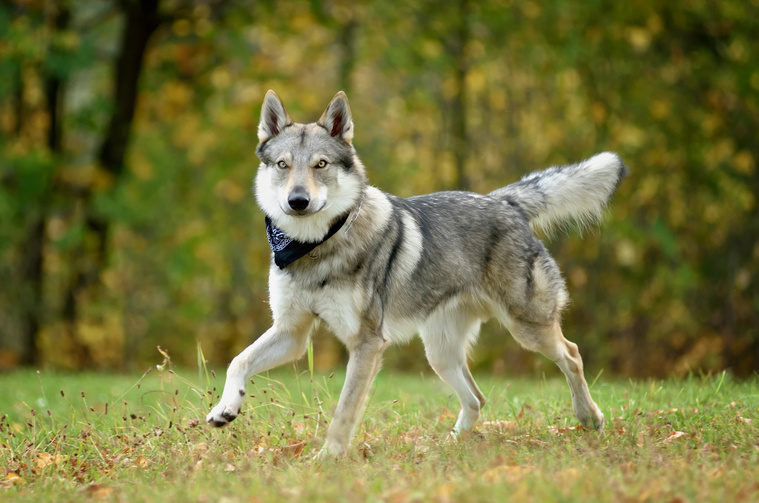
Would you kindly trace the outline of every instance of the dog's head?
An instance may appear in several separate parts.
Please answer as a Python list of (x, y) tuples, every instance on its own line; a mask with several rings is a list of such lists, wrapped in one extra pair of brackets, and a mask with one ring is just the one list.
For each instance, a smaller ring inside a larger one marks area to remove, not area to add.
[(332, 222), (355, 206), (367, 184), (365, 172), (352, 146), (353, 128), (352, 116), (346, 95), (341, 90), (332, 100), (318, 121), (310, 124), (294, 123), (277, 94), (269, 89), (264, 99), (258, 131), (259, 142), (256, 152), (261, 162), (256, 179), (256, 198), (263, 211), (283, 230), (291, 237), (303, 241), (318, 241), (326, 234)]

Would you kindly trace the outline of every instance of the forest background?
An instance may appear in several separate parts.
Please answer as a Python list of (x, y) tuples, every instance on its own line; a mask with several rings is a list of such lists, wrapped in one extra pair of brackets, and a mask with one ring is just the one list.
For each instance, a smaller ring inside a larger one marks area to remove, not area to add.
[[(414, 0), (403, 1), (103, 0), (5, 0), (0, 11), (0, 369), (28, 365), (73, 369), (129, 369), (162, 360), (155, 346), (168, 350), (175, 362), (195, 365), (199, 347), (213, 366), (222, 366), (270, 325), (267, 286), (269, 252), (261, 215), (250, 192), (258, 161), (254, 154), (260, 106), (266, 89), (276, 89), (297, 122), (315, 121), (338, 89), (347, 91), (354, 114), (355, 144), (375, 186), (402, 196), (456, 188), (488, 193), (536, 169), (583, 159), (601, 151), (618, 151), (630, 167), (601, 228), (553, 235), (545, 241), (565, 273), (573, 302), (565, 317), (565, 334), (580, 345), (589, 373), (629, 376), (660, 376), (724, 370), (745, 377), (759, 370), (759, 136), (759, 0), (602, 1)], [(497, 324), (489, 323), (472, 357), (474, 367), (497, 373), (538, 375), (553, 371), (543, 358), (522, 351)], [(389, 349), (385, 367), (413, 371), (427, 369), (420, 344)], [(317, 368), (328, 369), (345, 356), (333, 338), (323, 332), (314, 339)]]

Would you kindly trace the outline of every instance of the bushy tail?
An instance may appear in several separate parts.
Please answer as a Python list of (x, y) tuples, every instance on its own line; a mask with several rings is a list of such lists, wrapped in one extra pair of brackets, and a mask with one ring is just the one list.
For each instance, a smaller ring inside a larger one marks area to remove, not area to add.
[(628, 168), (617, 154), (604, 152), (579, 163), (554, 167), (528, 174), (519, 181), (494, 191), (490, 195), (519, 207), (526, 215), (532, 226), (548, 231), (555, 227), (574, 221), (581, 226), (589, 225), (598, 221), (620, 182), (629, 172)]

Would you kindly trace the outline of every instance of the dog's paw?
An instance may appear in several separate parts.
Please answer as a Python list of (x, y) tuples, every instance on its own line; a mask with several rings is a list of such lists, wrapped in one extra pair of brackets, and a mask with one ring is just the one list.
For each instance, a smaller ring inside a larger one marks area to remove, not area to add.
[(217, 428), (225, 426), (236, 418), (240, 412), (240, 406), (229, 406), (221, 402), (215, 406), (207, 416), (206, 419), (207, 423), (212, 426)]
[(599, 432), (599, 433), (603, 433), (605, 426), (605, 418), (603, 414), (602, 414), (599, 409), (598, 414), (593, 417), (593, 428)]
[(605, 422), (605, 418), (603, 414), (597, 406), (598, 405), (593, 404), (592, 410), (586, 415), (578, 416), (580, 423), (584, 429), (596, 430), (601, 434), (604, 430)]
[(345, 447), (334, 442), (327, 440), (324, 445), (313, 458), (316, 461), (323, 461), (332, 459), (334, 460), (338, 459), (343, 456), (347, 452)]

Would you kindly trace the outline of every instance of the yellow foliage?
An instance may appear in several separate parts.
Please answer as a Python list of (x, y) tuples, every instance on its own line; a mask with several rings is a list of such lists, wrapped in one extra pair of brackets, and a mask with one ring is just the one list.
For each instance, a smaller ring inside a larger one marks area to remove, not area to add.
[(467, 73), (466, 80), (466, 85), (467, 89), (471, 92), (476, 93), (482, 92), (485, 87), (487, 83), (487, 77), (481, 69), (477, 68), (473, 68)]
[(755, 168), (755, 160), (752, 154), (749, 150), (744, 149), (734, 155), (733, 160), (733, 164), (737, 170), (741, 173), (745, 175), (753, 175)]
[(172, 118), (186, 111), (188, 105), (193, 96), (193, 90), (187, 83), (180, 81), (167, 81), (164, 85), (160, 92), (160, 95), (156, 103), (159, 109), (159, 112), (167, 118)]
[(660, 99), (652, 101), (649, 109), (653, 118), (660, 120), (667, 118), (670, 114), (670, 103), (665, 100)]
[(530, 0), (528, 1), (520, 2), (520, 7), (524, 15), (528, 18), (534, 20), (538, 18), (541, 14), (543, 9), (540, 4), (534, 1)]
[(631, 26), (627, 28), (626, 32), (627, 40), (636, 52), (643, 53), (647, 51), (651, 43), (652, 35), (648, 28)]
[(212, 69), (210, 78), (211, 82), (216, 88), (220, 89), (224, 89), (230, 86), (232, 82), (232, 78), (227, 68), (220, 66)]
[(214, 188), (214, 192), (216, 196), (231, 203), (239, 203), (249, 196), (251, 190), (247, 187), (244, 187), (232, 179), (223, 179), (218, 182)]
[(591, 106), (590, 112), (592, 117), (595, 122), (600, 124), (604, 122), (607, 116), (607, 112), (605, 107), (602, 103), (598, 102), (594, 102)]
[(154, 169), (152, 164), (142, 152), (138, 151), (133, 153), (129, 166), (137, 178), (143, 181), (147, 181), (153, 178), (154, 174)]
[(171, 27), (174, 34), (179, 37), (185, 37), (189, 35), (192, 31), (191, 23), (188, 19), (182, 18), (175, 20)]

